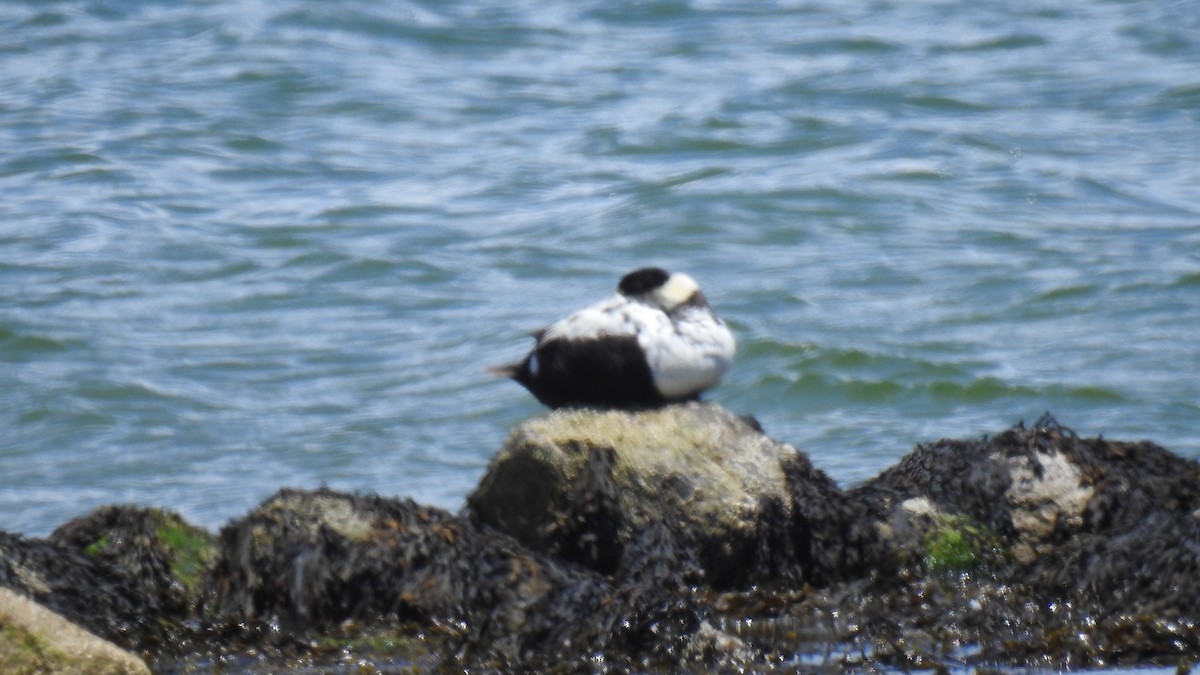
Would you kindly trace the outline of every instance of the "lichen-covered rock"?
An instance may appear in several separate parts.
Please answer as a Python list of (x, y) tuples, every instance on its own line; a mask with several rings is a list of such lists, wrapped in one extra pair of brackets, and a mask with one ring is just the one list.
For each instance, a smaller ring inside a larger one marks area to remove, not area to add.
[(810, 579), (845, 571), (847, 540), (856, 545), (860, 539), (847, 536), (845, 502), (838, 487), (796, 450), (763, 434), (757, 425), (714, 404), (690, 403), (643, 411), (559, 410), (530, 420), (515, 428), (467, 503), (472, 521), (505, 532), (533, 549), (581, 563), (607, 575), (619, 570), (630, 556), (630, 547), (647, 529), (660, 529), (660, 536), (670, 538), (677, 566), (698, 572), (706, 582), (718, 586), (737, 585), (784, 574)]
[[(528, 420), (515, 429), (470, 500), (473, 512), (482, 520), (527, 542), (536, 542), (547, 534), (544, 520), (558, 502), (570, 494), (569, 488), (585, 471), (595, 449), (605, 449), (611, 457), (612, 478), (631, 493), (627, 513), (634, 527), (664, 516), (663, 508), (683, 515), (698, 527), (721, 528), (701, 532), (712, 537), (724, 530), (752, 530), (760, 497), (785, 498), (788, 487), (779, 462), (796, 451), (763, 435), (748, 422), (715, 405), (694, 403), (633, 412), (617, 410), (598, 411), (575, 409), (557, 411)], [(634, 503), (634, 496), (645, 495), (646, 504)]]
[(150, 669), (137, 657), (98, 637), (33, 601), (6, 588), (0, 588), (0, 671), (8, 675), (32, 675), (51, 672), (57, 675), (149, 675)]

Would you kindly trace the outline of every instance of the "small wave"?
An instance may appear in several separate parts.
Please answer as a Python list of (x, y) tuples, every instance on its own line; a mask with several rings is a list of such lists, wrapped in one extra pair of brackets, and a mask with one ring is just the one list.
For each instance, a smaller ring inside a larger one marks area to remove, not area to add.
[(388, 204), (369, 203), (346, 206), (341, 206), (325, 210), (320, 213), (319, 217), (330, 222), (351, 222), (355, 223), (380, 221), (387, 222), (396, 217), (410, 214), (415, 210), (411, 207)]
[[(825, 374), (807, 373), (789, 380), (771, 399), (786, 407), (789, 399), (799, 404), (827, 409), (862, 404), (875, 404), (909, 402), (918, 397), (936, 400), (953, 400), (979, 402), (1002, 398), (1013, 394), (1013, 389), (996, 382), (979, 381), (966, 384), (944, 380), (925, 382), (841, 377)], [(784, 378), (773, 376), (765, 379), (762, 384), (778, 391)]]
[(944, 46), (934, 51), (960, 52), (1008, 51), (1033, 47), (1040, 47), (1048, 44), (1047, 40), (1041, 36), (1030, 34), (1014, 34), (994, 37), (973, 41)]
[(1169, 108), (1176, 108), (1180, 110), (1189, 110), (1194, 111), (1200, 109), (1200, 84), (1191, 84), (1171, 88), (1161, 94), (1159, 103), (1164, 107)]
[(86, 400), (98, 402), (120, 403), (137, 402), (143, 403), (152, 401), (169, 402), (175, 402), (188, 397), (147, 381), (141, 380), (131, 380), (122, 382), (110, 381), (91, 381), (80, 384), (76, 392)]
[(314, 281), (325, 283), (333, 283), (376, 280), (385, 279), (393, 275), (397, 270), (396, 264), (392, 261), (378, 258), (355, 258), (335, 265), (317, 276)]
[(1193, 272), (1178, 277), (1171, 285), (1175, 287), (1191, 288), (1192, 287), (1200, 286), (1200, 272)]
[[(998, 401), (1032, 402), (1048, 407), (1074, 402), (1087, 404), (1118, 403), (1128, 400), (1119, 390), (1097, 385), (1031, 384), (1010, 381), (992, 376), (971, 376), (966, 365), (878, 355), (852, 349), (832, 351), (815, 358), (794, 359), (788, 368), (767, 370), (736, 389), (733, 396), (750, 400), (768, 400), (785, 408), (794, 405), (827, 409), (864, 404), (920, 405), (922, 401), (930, 405), (991, 403)], [(775, 347), (776, 354), (787, 352)]]
[(258, 135), (246, 134), (235, 135), (223, 140), (223, 145), (228, 148), (243, 153), (273, 153), (284, 149), (283, 145), (277, 142)]
[(1060, 300), (1095, 296), (1102, 289), (1095, 284), (1081, 284), (1054, 288), (1037, 295), (1034, 299), (1035, 302), (1051, 302)]
[(44, 150), (12, 155), (0, 164), (0, 175), (5, 177), (31, 173), (51, 173), (58, 178), (73, 175), (79, 175), (89, 171), (98, 171), (107, 170), (109, 162), (96, 154), (77, 151), (67, 148), (50, 151)]
[(759, 339), (739, 348), (743, 354), (761, 358), (781, 358), (789, 361), (781, 370), (826, 374), (832, 377), (856, 376), (865, 381), (902, 381), (931, 378), (962, 378), (968, 375), (969, 370), (962, 363), (942, 362), (906, 355), (889, 354), (854, 348), (836, 348), (822, 347), (809, 343), (794, 345), (776, 341)]
[(994, 110), (993, 106), (948, 96), (922, 95), (906, 97), (903, 103), (910, 106), (944, 112), (977, 112)]
[(81, 340), (74, 338), (61, 338), (12, 327), (0, 325), (0, 362), (17, 363), (22, 363), (44, 358), (50, 355), (66, 352), (83, 344)]

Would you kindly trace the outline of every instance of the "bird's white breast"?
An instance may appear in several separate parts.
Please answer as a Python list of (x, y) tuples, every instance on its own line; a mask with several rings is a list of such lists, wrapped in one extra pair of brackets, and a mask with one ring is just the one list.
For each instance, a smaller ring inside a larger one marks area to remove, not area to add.
[(715, 385), (731, 364), (735, 353), (735, 342), (727, 327), (706, 308), (683, 309), (673, 322), (668, 318), (668, 330), (644, 331), (638, 335), (639, 344), (645, 353), (657, 389), (665, 398), (684, 398)]

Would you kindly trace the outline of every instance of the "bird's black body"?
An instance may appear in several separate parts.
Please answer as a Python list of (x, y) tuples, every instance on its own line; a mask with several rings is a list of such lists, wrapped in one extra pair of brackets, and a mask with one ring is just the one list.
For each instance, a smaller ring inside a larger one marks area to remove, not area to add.
[(554, 339), (541, 342), (512, 372), (511, 377), (524, 386), (542, 403), (551, 408), (579, 406), (633, 408), (660, 405), (666, 401), (656, 389), (644, 354), (635, 336), (609, 336), (602, 339), (584, 340)]

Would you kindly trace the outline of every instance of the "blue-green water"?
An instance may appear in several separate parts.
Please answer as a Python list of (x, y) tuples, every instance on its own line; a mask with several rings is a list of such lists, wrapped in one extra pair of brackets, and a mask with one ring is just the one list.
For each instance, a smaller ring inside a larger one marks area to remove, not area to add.
[(172, 507), (194, 522), (214, 528), (286, 485), (374, 491), (457, 509), (512, 426), (541, 409), (519, 386), (487, 378), (483, 368), (521, 356), (530, 330), (610, 293), (623, 271), (653, 263), (692, 273), (741, 340), (736, 367), (709, 398), (759, 419), (770, 434), (802, 449), (844, 485), (870, 477), (922, 441), (989, 434), (1048, 410), (1082, 434), (1156, 441), (1186, 456), (1200, 456), (1200, 18), (1194, 2), (938, 2), (931, 0), (844, 2), (338, 2), (219, 0), (181, 3), (114, 0), (0, 4), (0, 511), (0, 529), (39, 534), (102, 503), (127, 502)]

